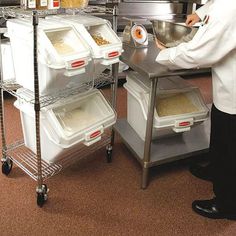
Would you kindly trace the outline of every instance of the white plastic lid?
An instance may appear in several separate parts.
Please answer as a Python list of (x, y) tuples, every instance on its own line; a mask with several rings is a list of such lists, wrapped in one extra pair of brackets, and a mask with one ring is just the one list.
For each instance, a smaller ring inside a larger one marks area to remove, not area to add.
[(80, 99), (75, 100), (71, 103), (65, 104), (60, 106), (53, 109), (52, 110), (60, 126), (64, 133), (68, 138), (88, 128), (92, 125), (101, 123), (105, 119), (112, 114), (112, 110), (107, 107), (102, 98), (100, 93), (96, 92), (83, 97)]
[[(157, 90), (158, 94), (165, 93), (168, 91), (178, 92), (179, 91), (187, 91), (198, 88), (194, 86), (185, 81), (184, 79), (179, 76), (173, 76), (171, 77), (167, 77), (159, 78), (158, 81), (157, 86)], [(138, 73), (133, 71), (129, 71), (128, 70), (126, 80), (127, 78), (127, 83), (132, 83), (132, 87), (138, 88), (141, 92), (145, 93), (149, 93), (150, 92), (151, 80), (148, 80)]]
[[(87, 65), (90, 55), (90, 51), (73, 27), (68, 24), (61, 22), (52, 21), (43, 19), (39, 19), (38, 32), (38, 46), (39, 56), (40, 60), (44, 60), (50, 67), (58, 69), (61, 68), (76, 69), (79, 67)], [(33, 28), (31, 20), (27, 19), (10, 19), (7, 23), (9, 30), (9, 37), (19, 37), (23, 38), (33, 44), (33, 37), (32, 39)]]
[(97, 17), (89, 15), (84, 14), (82, 15), (78, 15), (72, 16), (74, 15), (59, 16), (61, 15), (55, 16), (49, 16), (45, 18), (48, 19), (61, 19), (63, 21), (73, 21), (75, 23), (81, 24), (85, 26), (93, 26), (102, 24), (106, 24), (108, 21), (104, 19)]
[[(86, 66), (88, 62), (89, 58), (90, 52), (83, 44), (77, 35), (72, 27), (65, 27), (61, 28), (53, 29), (48, 29), (44, 30), (44, 32), (46, 36), (55, 50), (59, 57), (57, 61), (55, 63), (52, 57), (51, 61), (50, 59), (50, 67), (58, 67), (56, 66), (62, 64), (68, 69), (75, 69)], [(54, 58), (58, 57), (55, 54)]]
[[(72, 69), (85, 66), (90, 56), (90, 52), (87, 46), (83, 41), (79, 35), (71, 25), (62, 22), (58, 22), (47, 20), (41, 20), (39, 26), (42, 30), (56, 52), (62, 59), (65, 63), (67, 68)], [(53, 59), (52, 62), (53, 64)]]

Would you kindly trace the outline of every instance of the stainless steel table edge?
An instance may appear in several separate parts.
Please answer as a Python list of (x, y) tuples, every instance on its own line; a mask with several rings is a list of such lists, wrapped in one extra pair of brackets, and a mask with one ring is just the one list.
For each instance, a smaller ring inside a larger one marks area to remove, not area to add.
[(134, 48), (123, 43), (123, 47), (124, 51), (120, 57), (120, 60), (126, 64), (133, 70), (137, 72), (145, 77), (150, 79), (154, 79), (164, 77), (180, 75), (179, 76), (187, 75), (191, 75), (211, 72), (211, 68), (205, 68), (185, 69), (171, 70), (166, 67), (166, 66), (158, 64), (155, 60), (160, 50), (156, 48), (155, 44), (152, 40), (147, 47), (148, 48)]

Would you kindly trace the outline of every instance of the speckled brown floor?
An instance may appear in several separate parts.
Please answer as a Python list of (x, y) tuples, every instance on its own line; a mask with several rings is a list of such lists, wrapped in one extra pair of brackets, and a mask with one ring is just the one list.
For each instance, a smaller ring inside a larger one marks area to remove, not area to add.
[[(15, 166), (8, 177), (0, 176), (0, 236), (43, 235), (124, 235), (147, 235), (170, 236), (174, 235), (189, 236), (209, 236), (215, 235), (234, 236), (236, 231), (236, 222), (224, 220), (209, 220), (195, 214), (191, 209), (192, 200), (212, 197), (212, 188), (211, 184), (192, 177), (188, 171), (188, 162), (173, 163), (169, 165), (151, 169), (150, 184), (146, 190), (140, 190), (141, 168), (133, 156), (117, 137), (114, 151), (113, 162), (109, 164), (105, 160), (105, 152), (102, 148), (89, 158), (66, 169), (46, 182), (50, 189), (49, 199), (43, 208), (38, 208), (36, 204), (35, 191), (36, 183)], [(8, 132), (8, 142), (21, 137), (20, 119), (17, 110), (12, 106), (13, 98), (6, 96), (6, 117)], [(200, 79), (196, 77), (190, 81), (200, 87), (207, 102), (211, 102), (211, 79), (206, 75)], [(118, 95), (118, 117), (126, 117), (126, 92), (123, 88), (119, 88)]]

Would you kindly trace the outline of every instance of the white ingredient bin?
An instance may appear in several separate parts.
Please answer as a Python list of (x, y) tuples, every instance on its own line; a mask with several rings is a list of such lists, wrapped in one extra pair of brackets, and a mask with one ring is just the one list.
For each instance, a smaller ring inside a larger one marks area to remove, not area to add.
[[(67, 157), (66, 156), (67, 154), (78, 149), (83, 145), (90, 146), (100, 140), (105, 129), (106, 129), (114, 124), (116, 120), (116, 114), (110, 105), (99, 90), (93, 89), (86, 93), (75, 95), (65, 99), (64, 100), (41, 109), (40, 114), (40, 129), (41, 151), (42, 159), (49, 163), (53, 163)], [(20, 111), (24, 139), (25, 145), (35, 153), (36, 152), (35, 129), (35, 116), (33, 105), (24, 101), (23, 99), (18, 99), (14, 104)], [(33, 97), (33, 94), (22, 88), (17, 90), (19, 96), (28, 100)]]
[[(79, 85), (92, 79), (92, 76), (88, 76), (88, 74), (91, 70), (89, 61), (91, 61), (90, 52), (76, 31), (70, 26), (65, 24), (52, 22), (40, 18), (38, 28), (38, 62), (39, 82), (40, 94), (45, 94), (52, 93), (70, 86)], [(34, 81), (33, 58), (33, 29), (31, 20), (25, 19), (11, 19), (7, 21), (8, 34), (11, 42), (16, 79), (17, 83), (34, 92)]]
[(10, 40), (2, 40), (1, 43), (2, 68), (3, 81), (5, 82), (7, 81), (11, 81), (15, 80), (15, 74), (13, 62), (12, 53), (11, 45), (9, 41)]
[[(83, 14), (84, 15), (64, 16), (48, 16), (47, 19), (53, 19), (60, 22), (65, 22), (73, 26), (81, 36), (86, 41), (89, 46), (93, 58), (99, 60), (97, 67), (97, 74), (101, 73), (104, 68), (115, 63), (119, 62), (119, 57), (123, 51), (122, 47), (122, 43), (120, 39), (116, 34), (111, 27), (110, 22), (104, 19), (97, 17), (89, 15)], [(92, 36), (96, 36), (100, 37), (108, 43), (99, 46), (95, 41)]]
[[(189, 84), (183, 79), (177, 76), (158, 79), (156, 103), (156, 108), (154, 112), (153, 133), (152, 139), (179, 134), (189, 130), (194, 126), (206, 120), (209, 116), (209, 110), (204, 101), (198, 88)], [(145, 79), (136, 72), (128, 72), (126, 77), (127, 81), (124, 85), (128, 93), (127, 100), (127, 120), (131, 127), (135, 130), (142, 140), (145, 140), (147, 116), (150, 90), (150, 80)]]

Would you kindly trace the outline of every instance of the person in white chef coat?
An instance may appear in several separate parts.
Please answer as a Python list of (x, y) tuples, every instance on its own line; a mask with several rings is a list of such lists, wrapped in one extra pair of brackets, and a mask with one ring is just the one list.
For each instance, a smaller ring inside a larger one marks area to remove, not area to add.
[[(207, 14), (198, 16), (199, 18), (204, 19), (202, 25), (192, 40), (187, 43), (182, 43), (174, 48), (165, 48), (157, 41), (157, 45), (161, 50), (156, 59), (158, 63), (168, 66), (171, 69), (212, 67), (213, 103), (211, 113), (211, 125), (210, 148), (209, 152), (212, 168), (212, 174), (213, 190), (215, 195), (212, 199), (204, 200), (196, 200), (192, 202), (192, 207), (195, 212), (201, 215), (209, 218), (220, 219), (224, 218), (231, 219), (236, 219), (236, 124), (236, 25), (234, 20), (236, 13), (236, 0), (230, 0), (226, 1), (220, 0), (210, 0), (207, 4), (205, 9), (199, 9), (202, 14), (207, 8)], [(190, 24), (194, 19), (193, 15), (187, 19), (186, 23)]]
[[(201, 21), (202, 21), (204, 25), (204, 22), (207, 22), (208, 19), (207, 14), (213, 2), (212, 0), (209, 0), (206, 4), (197, 10), (192, 14), (187, 16), (186, 23), (186, 25), (190, 27)], [(203, 180), (210, 181), (212, 181), (212, 176), (213, 168), (210, 154), (209, 156), (209, 162), (208, 164), (204, 166), (197, 164), (191, 165), (189, 171), (190, 169), (191, 174)]]

